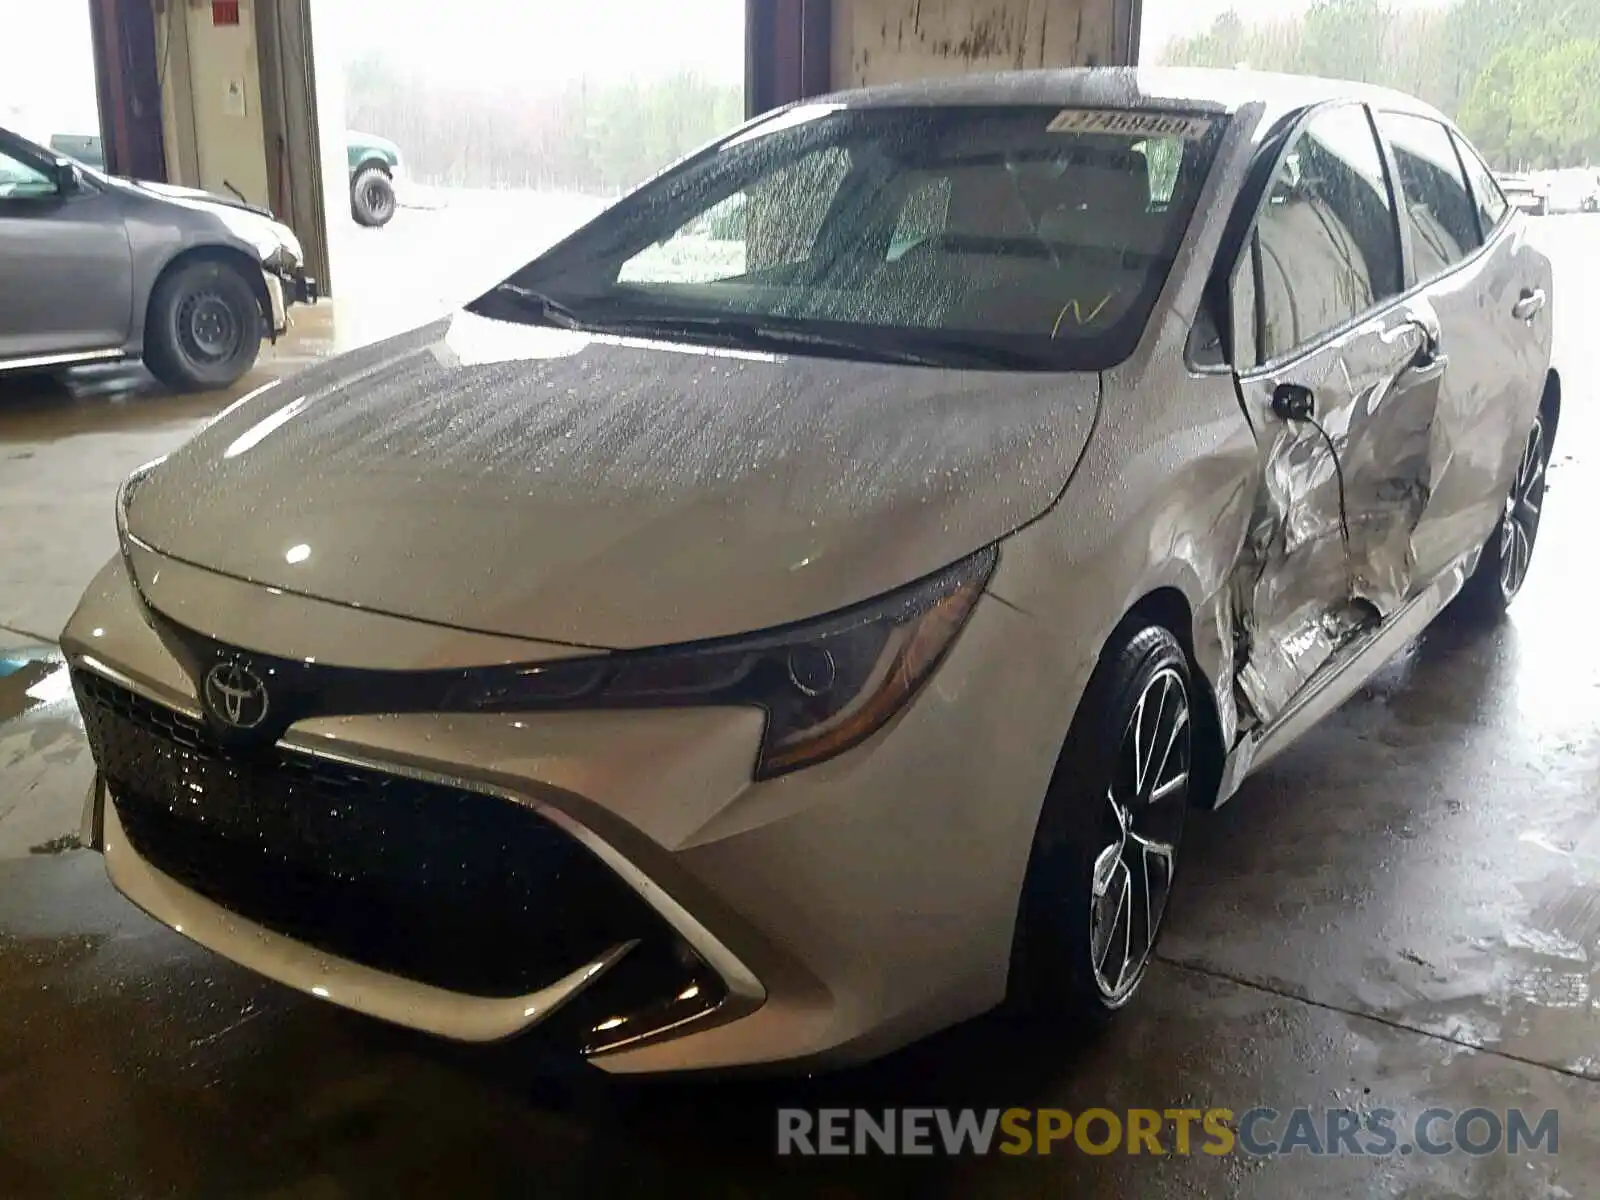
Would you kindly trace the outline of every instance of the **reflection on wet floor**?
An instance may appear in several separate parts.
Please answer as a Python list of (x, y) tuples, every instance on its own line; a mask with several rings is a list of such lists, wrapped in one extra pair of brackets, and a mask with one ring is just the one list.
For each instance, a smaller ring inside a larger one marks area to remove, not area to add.
[[(349, 1197), (381, 1194), (712, 1197), (869, 1196), (1590, 1197), (1600, 1170), (1600, 646), (1588, 632), (1596, 584), (1589, 514), (1600, 509), (1600, 420), (1583, 407), (1600, 374), (1574, 360), (1534, 572), (1507, 625), (1441, 621), (1221, 811), (1193, 823), (1160, 961), (1139, 1001), (1103, 1037), (981, 1020), (863, 1069), (821, 1079), (613, 1084), (550, 1057), (538, 1041), (465, 1048), (386, 1027), (265, 983), (153, 924), (112, 893), (97, 856), (69, 846), (92, 769), (55, 650), (0, 629), (0, 1030), (0, 1196)], [(1357, 1159), (1052, 1155), (1011, 1160), (775, 1160), (777, 1106), (1006, 1107), (1395, 1109), (1402, 1127), (1430, 1108), (1560, 1111), (1559, 1154)], [(129, 389), (108, 404), (73, 383), (61, 395), (22, 398), (0, 420), (0, 513), (34, 503), (45, 528), (0, 530), (10, 557), (34, 555), (30, 572), (0, 564), (0, 625), (52, 633), (111, 544), (107, 506), (118, 472), (160, 452), (228, 398), (164, 398)]]
[(81, 367), (56, 375), (0, 376), (0, 445), (70, 436), (77, 433), (104, 433), (171, 423), (184, 425), (204, 420), (214, 414), (224, 402), (273, 378), (287, 374), (333, 353), (335, 320), (332, 303), (295, 311), (294, 326), (276, 345), (266, 343), (254, 369), (228, 391), (175, 395), (156, 380), (140, 363), (134, 361)]
[(72, 808), (80, 804), (93, 772), (66, 667), (55, 647), (23, 645), (0, 650), (0, 860), (22, 853), (58, 853), (78, 846)]

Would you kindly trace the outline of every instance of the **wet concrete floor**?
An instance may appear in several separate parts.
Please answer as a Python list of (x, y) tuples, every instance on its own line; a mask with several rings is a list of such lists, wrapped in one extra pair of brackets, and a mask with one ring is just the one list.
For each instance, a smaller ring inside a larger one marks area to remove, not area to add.
[[(72, 845), (89, 759), (50, 641), (91, 573), (111, 550), (110, 495), (124, 471), (167, 449), (225, 401), (73, 387), (0, 400), (0, 772), (0, 1196), (339, 1197), (405, 1195), (1526, 1197), (1600, 1196), (1600, 643), (1593, 631), (1592, 513), (1600, 510), (1600, 417), (1585, 411), (1600, 379), (1580, 340), (1600, 316), (1600, 222), (1553, 219), (1540, 233), (1561, 256), (1560, 339), (1568, 393), (1534, 571), (1509, 623), (1490, 629), (1446, 618), (1383, 671), (1366, 690), (1192, 830), (1162, 956), (1137, 1004), (1100, 1038), (978, 1021), (864, 1069), (820, 1079), (616, 1084), (546, 1057), (535, 1043), (467, 1049), (375, 1024), (261, 981), (156, 926), (111, 892), (97, 857)], [(1049, 1157), (776, 1159), (777, 1107), (1230, 1108), (1393, 1110), (1402, 1142), (1427, 1109), (1559, 1112), (1558, 1153), (1370, 1157), (1089, 1155), (1066, 1143)], [(313, 326), (262, 377), (332, 343)]]

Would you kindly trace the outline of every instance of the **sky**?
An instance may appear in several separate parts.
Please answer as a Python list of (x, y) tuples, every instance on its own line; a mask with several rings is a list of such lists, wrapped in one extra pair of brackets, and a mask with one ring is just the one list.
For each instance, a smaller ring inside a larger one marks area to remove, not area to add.
[[(362, 21), (356, 37), (346, 25), (346, 45), (381, 51), (396, 58), (422, 64), (430, 78), (497, 81), (523, 76), (554, 84), (579, 77), (619, 79), (689, 69), (732, 84), (742, 82), (744, 66), (744, 0), (476, 0), (447, 7), (434, 0), (382, 0), (383, 21)], [(351, 20), (377, 0), (312, 0), (344, 5)]]
[(98, 120), (87, 0), (0, 0), (0, 27), (11, 51), (4, 56), (4, 69), (0, 71), (0, 124), (37, 139), (53, 133), (96, 132)]
[[(1188, 36), (1206, 29), (1225, 11), (1234, 10), (1247, 22), (1268, 20), (1292, 15), (1309, 8), (1311, 0), (1143, 0), (1144, 21), (1141, 40), (1143, 57), (1152, 58), (1165, 43), (1175, 38)], [(1391, 8), (1403, 11), (1442, 6), (1448, 0), (1387, 0)]]

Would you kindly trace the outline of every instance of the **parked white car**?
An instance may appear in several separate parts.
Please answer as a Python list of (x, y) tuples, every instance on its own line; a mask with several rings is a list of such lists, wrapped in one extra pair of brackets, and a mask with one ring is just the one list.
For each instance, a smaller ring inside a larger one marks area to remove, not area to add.
[(616, 1073), (865, 1058), (1010, 1001), (1069, 1023), (1103, 1020), (1129, 1002), (1147, 974), (1192, 810), (1213, 807), (1339, 703), (1455, 599), (1498, 615), (1527, 577), (1562, 396), (1551, 362), (1551, 268), (1479, 156), (1435, 110), (1391, 91), (1250, 73), (1068, 71), (945, 80), (824, 97), (760, 118), (641, 187), (457, 314), (262, 389), (126, 484), (117, 501), (121, 552), (92, 583), (63, 638), (100, 776), (86, 816), (113, 883), (143, 909), (207, 947), (314, 996), (453, 1039), (500, 1040), (535, 1026)]

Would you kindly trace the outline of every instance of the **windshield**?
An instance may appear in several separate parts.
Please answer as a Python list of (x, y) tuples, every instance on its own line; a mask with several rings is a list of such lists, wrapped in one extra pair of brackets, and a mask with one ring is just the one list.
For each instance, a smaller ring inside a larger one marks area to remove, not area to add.
[(891, 107), (856, 109), (817, 105), (788, 110), (749, 128), (646, 184), (471, 306), (480, 315), (660, 337), (889, 361), (1049, 370), (1103, 370), (1131, 354), (1172, 266), (1221, 132), (1221, 121), (1193, 114), (1006, 106), (985, 108)]

